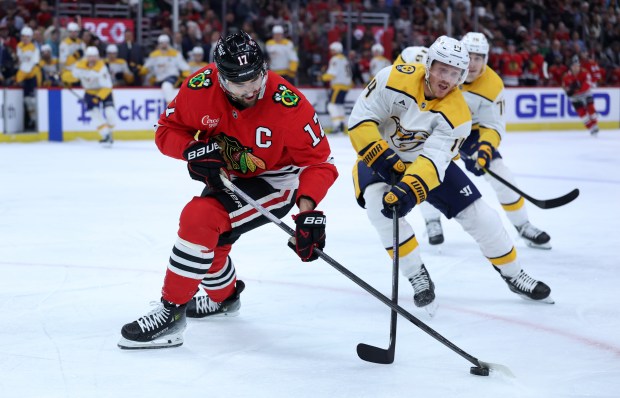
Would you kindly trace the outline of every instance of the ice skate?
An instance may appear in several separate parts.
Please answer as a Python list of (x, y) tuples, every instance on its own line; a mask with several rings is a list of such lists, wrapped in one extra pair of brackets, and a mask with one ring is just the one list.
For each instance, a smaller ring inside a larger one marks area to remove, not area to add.
[(121, 331), (122, 337), (118, 344), (121, 349), (151, 349), (177, 347), (183, 344), (183, 332), (186, 326), (186, 317), (185, 315), (186, 305), (179, 305), (166, 301), (162, 297), (161, 302), (153, 303), (157, 306), (146, 315), (139, 318), (135, 321), (124, 325)]
[(550, 296), (551, 288), (543, 282), (533, 279), (525, 272), (522, 269), (517, 276), (512, 278), (504, 276), (501, 272), (498, 267), (494, 267), (500, 274), (502, 278), (507, 284), (510, 290), (525, 299), (541, 302), (552, 304), (554, 304), (554, 300)]
[(590, 133), (592, 137), (597, 137), (599, 132), (599, 128), (597, 124), (590, 129)]
[(113, 143), (113, 139), (111, 134), (108, 134), (98, 142), (103, 146), (101, 147), (109, 148), (111, 147)]
[(414, 295), (413, 299), (414, 303), (417, 307), (424, 308), (431, 317), (434, 316), (437, 306), (435, 302), (434, 285), (424, 265), (422, 265), (420, 270), (412, 277), (409, 280), (414, 290)]
[(430, 220), (426, 222), (426, 228), (430, 245), (438, 245), (444, 243), (444, 237), (441, 223), (440, 219), (433, 219), (435, 220)]
[(529, 221), (522, 225), (516, 228), (520, 235), (524, 240), (529, 247), (547, 250), (551, 250), (550, 240), (550, 236), (545, 232), (533, 226)]
[(193, 297), (187, 305), (186, 316), (190, 318), (219, 317), (226, 316), (237, 316), (241, 305), (240, 298), (240, 293), (245, 289), (245, 284), (241, 281), (237, 279), (235, 292), (230, 297), (219, 303), (212, 301), (208, 295), (197, 296)]

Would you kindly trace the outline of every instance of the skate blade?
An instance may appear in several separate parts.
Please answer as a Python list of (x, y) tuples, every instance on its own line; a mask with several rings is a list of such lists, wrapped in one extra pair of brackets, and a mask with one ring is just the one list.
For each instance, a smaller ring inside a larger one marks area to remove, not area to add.
[(543, 299), (537, 300), (532, 299), (524, 295), (520, 294), (518, 294), (519, 297), (529, 302), (541, 303), (550, 304), (555, 304), (555, 301), (549, 296)]
[(537, 244), (528, 240), (524, 239), (525, 242), (528, 247), (543, 250), (551, 250), (552, 248), (553, 247), (549, 244), (551, 243), (540, 244)]
[(174, 334), (163, 338), (157, 339), (147, 342), (138, 342), (129, 340), (122, 337), (117, 344), (118, 347), (125, 350), (152, 349), (172, 348), (180, 346), (184, 343), (182, 334)]
[(430, 318), (432, 318), (434, 317), (438, 307), (436, 300), (434, 300), (434, 301), (427, 305), (423, 307), (422, 308), (426, 311)]
[(235, 317), (239, 316), (240, 312), (239, 310), (232, 312), (215, 313), (217, 314), (215, 314), (202, 316), (192, 316), (186, 313), (186, 317), (190, 319), (196, 319), (200, 320), (207, 319), (222, 318)]

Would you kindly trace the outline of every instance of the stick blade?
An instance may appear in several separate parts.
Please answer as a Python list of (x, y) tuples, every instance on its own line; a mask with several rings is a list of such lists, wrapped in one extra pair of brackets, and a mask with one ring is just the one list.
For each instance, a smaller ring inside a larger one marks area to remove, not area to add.
[(380, 364), (390, 364), (394, 362), (394, 349), (384, 349), (370, 345), (361, 343), (357, 345), (357, 353), (360, 358), (365, 361)]
[(478, 363), (480, 367), (486, 368), (493, 372), (498, 373), (511, 378), (515, 378), (515, 376), (512, 372), (507, 366), (495, 363), (486, 362), (479, 360), (478, 359)]
[(549, 209), (559, 207), (567, 204), (571, 202), (576, 199), (579, 195), (579, 189), (576, 188), (570, 192), (563, 196), (558, 198), (540, 201), (539, 207), (545, 209)]

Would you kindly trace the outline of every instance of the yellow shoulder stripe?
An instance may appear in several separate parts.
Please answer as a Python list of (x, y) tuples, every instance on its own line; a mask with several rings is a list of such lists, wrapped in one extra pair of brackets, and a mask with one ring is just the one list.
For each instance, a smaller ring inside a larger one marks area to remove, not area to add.
[(348, 130), (348, 134), (355, 151), (359, 153), (363, 149), (369, 145), (374, 142), (382, 139), (380, 132), (379, 133), (377, 122), (366, 120), (352, 127)]

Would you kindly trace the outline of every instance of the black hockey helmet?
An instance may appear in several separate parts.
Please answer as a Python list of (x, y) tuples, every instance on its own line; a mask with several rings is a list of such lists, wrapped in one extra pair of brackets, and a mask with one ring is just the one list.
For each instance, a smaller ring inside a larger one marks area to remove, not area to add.
[(214, 59), (220, 76), (231, 82), (243, 82), (251, 80), (261, 73), (265, 73), (267, 68), (263, 53), (259, 45), (243, 30), (238, 33), (232, 34), (224, 38), (220, 38), (216, 45), (214, 53)]

